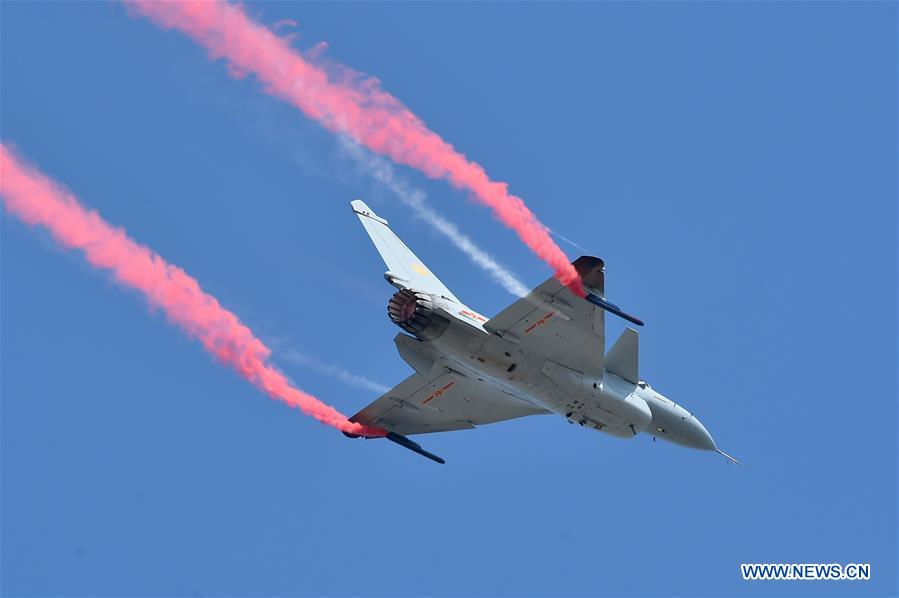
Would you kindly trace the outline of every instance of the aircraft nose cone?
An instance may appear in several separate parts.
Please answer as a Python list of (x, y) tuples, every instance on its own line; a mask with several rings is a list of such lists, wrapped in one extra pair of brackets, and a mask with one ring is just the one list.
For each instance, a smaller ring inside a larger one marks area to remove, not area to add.
[(716, 445), (711, 435), (702, 423), (696, 417), (691, 417), (685, 431), (685, 440), (684, 444), (691, 447), (703, 450), (708, 450), (713, 451), (717, 449)]

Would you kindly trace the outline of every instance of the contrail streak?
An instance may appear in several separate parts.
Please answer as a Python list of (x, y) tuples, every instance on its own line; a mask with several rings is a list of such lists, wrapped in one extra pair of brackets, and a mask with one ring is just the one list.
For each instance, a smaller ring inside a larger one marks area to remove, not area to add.
[(293, 49), (288, 41), (248, 16), (241, 5), (221, 1), (197, 2), (141, 0), (125, 0), (130, 12), (146, 16), (161, 27), (180, 31), (205, 48), (213, 59), (225, 59), (233, 76), (253, 73), (263, 85), (264, 91), (289, 103), (328, 129), (348, 136), (372, 151), (419, 170), (429, 177), (445, 179), (458, 188), (469, 191), (473, 198), (491, 208), (500, 221), (512, 228), (526, 245), (553, 268), (558, 279), (579, 296), (586, 296), (579, 275), (545, 228), (519, 197), (510, 194), (507, 183), (492, 181), (480, 165), (468, 159), (426, 126), (423, 122), (397, 99), (381, 89), (379, 80), (365, 77), (344, 66), (316, 64)]
[(389, 391), (390, 387), (381, 384), (361, 375), (353, 373), (338, 366), (324, 363), (314, 358), (295, 350), (290, 349), (278, 352), (279, 357), (284, 360), (305, 367), (334, 378), (350, 386), (383, 394)]
[(389, 162), (366, 151), (360, 146), (343, 135), (339, 136), (340, 146), (363, 170), (392, 192), (403, 204), (410, 208), (422, 219), (447, 238), (459, 249), (466, 254), (473, 263), (484, 270), (506, 290), (515, 297), (525, 297), (530, 290), (513, 274), (477, 245), (454, 224), (435, 211), (426, 203), (424, 192), (411, 186), (396, 174)]
[(161, 309), (171, 322), (202, 343), (206, 350), (272, 397), (299, 409), (323, 423), (352, 434), (383, 435), (382, 431), (350, 422), (340, 412), (292, 386), (284, 375), (268, 362), (271, 351), (234, 314), (222, 307), (216, 299), (203, 291), (196, 280), (149, 249), (128, 237), (124, 230), (108, 224), (97, 213), (82, 206), (74, 196), (18, 157), (4, 144), (0, 143), (0, 195), (7, 210), (28, 224), (45, 227), (57, 242), (66, 248), (81, 250), (89, 263), (98, 268), (110, 271), (117, 281), (142, 293), (151, 306)]
[(589, 251), (574, 241), (565, 236), (551, 228), (547, 228), (550, 234), (566, 242), (577, 249), (586, 252)]

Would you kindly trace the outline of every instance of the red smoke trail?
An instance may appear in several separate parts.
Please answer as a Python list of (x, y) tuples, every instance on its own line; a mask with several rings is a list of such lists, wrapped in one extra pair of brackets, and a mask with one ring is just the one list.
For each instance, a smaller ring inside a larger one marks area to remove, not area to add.
[(465, 157), (435, 133), (397, 99), (381, 89), (376, 78), (363, 79), (349, 69), (337, 66), (326, 69), (309, 61), (272, 31), (248, 17), (241, 5), (224, 2), (124, 0), (133, 12), (148, 17), (160, 26), (179, 30), (207, 49), (212, 58), (225, 58), (234, 77), (252, 72), (263, 84), (266, 92), (291, 104), (330, 130), (346, 134), (370, 150), (388, 156), (399, 163), (414, 167), (430, 177), (447, 179), (454, 186), (470, 191), (477, 200), (491, 207), (500, 220), (514, 230), (525, 244), (554, 269), (557, 277), (581, 297), (585, 295), (579, 276), (564, 253), (550, 237), (547, 230), (519, 198), (509, 193), (507, 184), (490, 180), (483, 168)]
[(170, 320), (191, 336), (197, 338), (209, 352), (268, 394), (337, 429), (355, 434), (384, 435), (383, 431), (349, 422), (340, 412), (290, 385), (285, 376), (266, 362), (272, 352), (232, 313), (221, 306), (215, 298), (203, 292), (198, 283), (181, 269), (168, 263), (157, 254), (128, 237), (123, 229), (113, 227), (102, 219), (97, 212), (85, 209), (75, 197), (19, 158), (4, 145), (0, 143), (0, 195), (7, 210), (28, 224), (44, 226), (60, 244), (68, 248), (82, 250), (89, 264), (110, 271), (119, 282), (142, 293), (151, 305), (162, 309)]

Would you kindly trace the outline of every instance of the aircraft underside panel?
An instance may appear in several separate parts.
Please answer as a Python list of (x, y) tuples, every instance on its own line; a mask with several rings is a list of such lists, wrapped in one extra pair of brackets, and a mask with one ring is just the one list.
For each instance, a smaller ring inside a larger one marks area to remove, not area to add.
[(415, 373), (355, 415), (349, 420), (369, 425), (378, 426), (399, 434), (408, 435), (466, 429), (481, 425), (532, 415), (547, 413), (545, 409), (536, 406), (510, 395), (495, 387), (437, 364), (430, 376), (426, 377)]
[[(604, 311), (574, 294), (554, 277), (538, 286), (527, 296), (517, 301), (490, 320), (484, 325), (485, 329), (519, 345), (524, 349), (551, 359), (576, 371), (597, 377), (602, 375), (604, 351)], [(602, 260), (584, 255), (573, 263), (584, 278), (584, 283), (601, 291), (603, 284)]]

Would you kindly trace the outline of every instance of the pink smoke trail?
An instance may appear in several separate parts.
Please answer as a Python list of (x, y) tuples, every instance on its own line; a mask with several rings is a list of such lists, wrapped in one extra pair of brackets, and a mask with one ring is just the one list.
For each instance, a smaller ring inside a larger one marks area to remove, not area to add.
[(384, 435), (384, 431), (351, 422), (334, 408), (291, 386), (286, 377), (267, 362), (271, 352), (235, 315), (220, 305), (216, 299), (203, 291), (196, 280), (149, 249), (129, 238), (123, 229), (116, 228), (104, 221), (97, 212), (85, 209), (74, 196), (18, 157), (4, 144), (0, 143), (0, 196), (8, 211), (30, 225), (39, 225), (47, 229), (56, 241), (67, 248), (81, 250), (91, 265), (110, 271), (119, 282), (142, 293), (151, 305), (162, 309), (170, 321), (201, 342), (210, 353), (268, 394), (339, 430), (355, 434)]
[(131, 12), (145, 16), (163, 28), (179, 30), (205, 48), (213, 59), (224, 58), (234, 76), (252, 73), (260, 80), (266, 92), (289, 103), (330, 130), (348, 135), (358, 143), (397, 162), (418, 169), (429, 177), (446, 179), (456, 187), (470, 191), (474, 198), (491, 208), (500, 220), (515, 231), (526, 245), (553, 268), (558, 279), (581, 297), (585, 295), (580, 278), (565, 254), (551, 238), (547, 230), (519, 198), (509, 193), (507, 183), (492, 181), (481, 166), (469, 160), (431, 130), (396, 98), (381, 89), (378, 80), (371, 78), (363, 79), (349, 69), (338, 65), (327, 68), (314, 64), (290, 47), (289, 40), (283, 39), (248, 16), (241, 5), (221, 1), (182, 1), (124, 0)]

